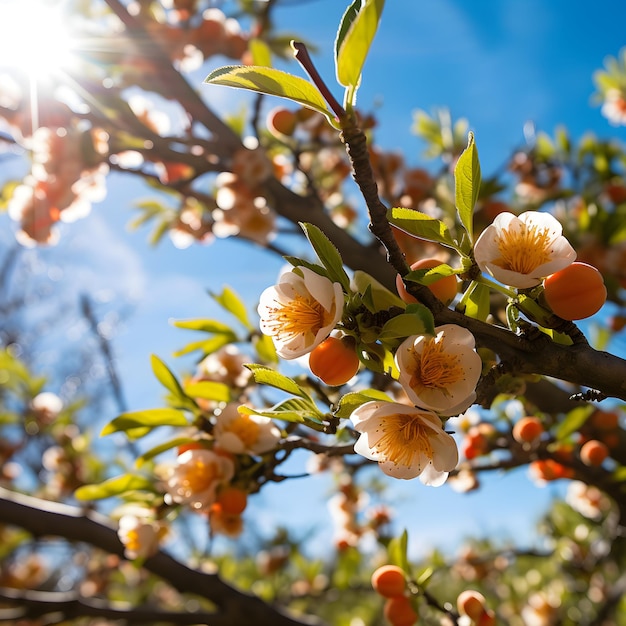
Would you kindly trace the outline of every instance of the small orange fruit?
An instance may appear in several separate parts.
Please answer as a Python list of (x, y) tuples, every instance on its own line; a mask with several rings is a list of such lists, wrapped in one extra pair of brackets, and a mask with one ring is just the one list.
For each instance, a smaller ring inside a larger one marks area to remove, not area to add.
[(553, 312), (558, 316), (567, 320), (575, 320), (587, 318), (599, 311), (607, 299), (607, 292), (602, 275), (594, 266), (579, 262), (575, 262), (565, 268), (547, 277), (544, 281), (544, 293), (546, 301)]
[(273, 135), (280, 136), (291, 136), (295, 131), (298, 120), (296, 114), (288, 109), (280, 106), (274, 108), (268, 113), (266, 121), (268, 128)]
[(349, 339), (330, 336), (312, 350), (309, 356), (309, 366), (312, 373), (328, 385), (337, 386), (345, 384), (358, 372), (360, 361)]
[(383, 597), (390, 598), (403, 596), (406, 589), (406, 580), (404, 572), (400, 567), (388, 564), (380, 567), (373, 572), (371, 579), (371, 583), (374, 590)]
[(386, 600), (384, 608), (384, 615), (388, 622), (393, 626), (412, 626), (416, 623), (418, 616), (413, 607), (409, 598), (405, 596), (397, 596)]
[(590, 440), (583, 444), (580, 450), (580, 457), (583, 463), (588, 466), (593, 466), (595, 467), (600, 466), (609, 455), (609, 450), (606, 444), (597, 440)]
[[(457, 279), (455, 275), (440, 278), (428, 286), (432, 293), (441, 301), (447, 305), (453, 300), (457, 293)], [(417, 261), (410, 265), (411, 270), (430, 269), (442, 264), (442, 261), (432, 258), (425, 258)], [(399, 296), (404, 302), (409, 303), (417, 302), (416, 298), (409, 294), (400, 275), (396, 276), (396, 285)]]
[(513, 437), (519, 444), (527, 443), (531, 444), (536, 442), (544, 431), (543, 423), (537, 417), (527, 416), (520, 419), (514, 426), (512, 432)]
[(216, 502), (220, 507), (223, 513), (230, 515), (238, 515), (244, 512), (247, 505), (247, 493), (241, 489), (231, 486), (226, 486), (219, 491), (217, 495)]
[(485, 612), (485, 597), (480, 593), (473, 590), (465, 590), (458, 595), (457, 602), (457, 609), (460, 615), (465, 615), (474, 621), (478, 621)]

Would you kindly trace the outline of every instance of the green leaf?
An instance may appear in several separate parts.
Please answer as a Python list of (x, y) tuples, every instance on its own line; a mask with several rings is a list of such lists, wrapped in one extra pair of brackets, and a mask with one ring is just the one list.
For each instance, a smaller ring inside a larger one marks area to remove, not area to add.
[(441, 278), (462, 273), (463, 269), (455, 269), (444, 263), (432, 268), (413, 270), (406, 274), (403, 278), (409, 281), (418, 283), (426, 286), (432, 284)]
[(469, 317), (485, 321), (490, 313), (490, 290), (488, 286), (481, 283), (473, 282), (461, 299), (460, 305), (464, 308), (463, 313)]
[(321, 262), (328, 272), (328, 276), (331, 281), (340, 283), (346, 292), (350, 293), (350, 281), (344, 269), (342, 259), (337, 249), (323, 232), (317, 226), (307, 223), (299, 223), (305, 234), (315, 251)]
[(230, 387), (223, 383), (212, 381), (199, 381), (185, 384), (184, 390), (187, 395), (193, 398), (198, 398), (218, 402), (229, 402), (231, 399)]
[(557, 440), (562, 440), (567, 439), (570, 435), (579, 430), (595, 410), (593, 406), (590, 405), (578, 407), (568, 412), (565, 418), (556, 429), (555, 436)]
[(255, 335), (252, 339), (253, 346), (255, 349), (259, 358), (263, 361), (271, 363), (277, 363), (279, 361), (274, 343), (271, 337), (264, 335)]
[(380, 401), (393, 402), (393, 399), (385, 393), (375, 389), (365, 389), (358, 392), (352, 392), (345, 395), (339, 400), (338, 408), (334, 411), (334, 415), (339, 418), (349, 418), (355, 409), (368, 402), (377, 400)]
[(315, 428), (322, 425), (324, 414), (318, 409), (310, 398), (289, 398), (277, 404), (270, 409), (262, 410), (254, 409), (244, 406), (239, 407), (239, 412), (251, 415), (259, 415), (273, 419), (277, 419), (290, 422), (300, 423), (304, 423)]
[(166, 426), (181, 427), (188, 426), (188, 420), (182, 412), (175, 409), (167, 408), (158, 408), (124, 413), (116, 417), (103, 428), (100, 436), (104, 436), (121, 431), (126, 432), (127, 436), (132, 439), (136, 439), (146, 435), (154, 428), (161, 426)]
[(271, 51), (268, 45), (262, 40), (258, 38), (253, 38), (249, 40), (248, 45), (252, 57), (253, 65), (264, 67), (272, 67)]
[(354, 2), (345, 12), (335, 41), (336, 73), (339, 83), (349, 88), (354, 92), (359, 85), (364, 64), (370, 47), (378, 28), (384, 5), (384, 0), (363, 0), (363, 2)]
[(392, 318), (386, 322), (380, 332), (379, 339), (384, 342), (392, 339), (405, 338), (409, 336), (420, 334), (427, 334), (434, 335), (434, 320), (432, 314), (427, 307), (417, 303), (410, 305), (412, 311), (403, 313)]
[(473, 241), (473, 214), (479, 193), (481, 181), (481, 173), (477, 150), (474, 141), (474, 135), (470, 131), (469, 136), (468, 145), (459, 158), (454, 170), (455, 186), (455, 196), (456, 206), (459, 218), (471, 241)]
[(94, 500), (116, 496), (123, 494), (130, 491), (148, 491), (155, 492), (154, 481), (141, 476), (129, 474), (122, 474), (124, 475), (109, 479), (99, 484), (84, 485), (78, 488), (74, 494), (77, 499), (82, 500)]
[(254, 330), (254, 326), (250, 323), (245, 305), (242, 299), (229, 287), (225, 286), (221, 294), (215, 294), (211, 293), (211, 295), (222, 307), (233, 315), (249, 330)]
[(177, 399), (181, 399), (185, 398), (185, 394), (180, 384), (175, 376), (160, 358), (153, 354), (151, 357), (151, 363), (154, 374), (161, 384), (173, 394)]
[(176, 448), (182, 445), (191, 443), (197, 441), (190, 437), (180, 437), (155, 446), (138, 457), (135, 462), (135, 466), (139, 468), (145, 463), (155, 457), (171, 449)]
[(201, 319), (179, 320), (172, 321), (172, 325), (178, 328), (200, 331), (210, 333), (234, 333), (230, 326), (222, 322), (216, 320), (199, 318)]
[(335, 117), (328, 110), (324, 99), (319, 91), (309, 81), (302, 78), (273, 68), (258, 66), (225, 66), (211, 72), (204, 81), (206, 83), (240, 88), (285, 98), (317, 111), (327, 116), (330, 121)]
[(173, 353), (173, 356), (178, 357), (198, 350), (202, 351), (203, 356), (210, 354), (231, 343), (236, 340), (236, 337), (226, 334), (219, 334), (209, 339), (192, 342), (184, 346), (184, 347)]
[(291, 394), (299, 396), (303, 398), (309, 398), (308, 394), (292, 379), (266, 366), (258, 364), (244, 364), (253, 374), (255, 382), (259, 384), (265, 384), (276, 388)]
[(388, 547), (389, 562), (401, 568), (405, 573), (410, 574), (410, 570), (408, 558), (408, 533), (405, 529), (400, 537), (395, 537), (390, 540)]
[(419, 211), (401, 207), (396, 207), (388, 210), (387, 217), (390, 223), (399, 228), (405, 232), (418, 238), (439, 243), (445, 246), (458, 250), (458, 246), (454, 240), (447, 226), (441, 221), (431, 217)]
[(394, 306), (401, 308), (405, 308), (406, 304), (395, 294), (393, 293), (371, 276), (362, 270), (356, 270), (353, 275), (352, 284), (357, 293), (364, 294), (369, 289), (370, 303), (374, 311), (386, 310)]

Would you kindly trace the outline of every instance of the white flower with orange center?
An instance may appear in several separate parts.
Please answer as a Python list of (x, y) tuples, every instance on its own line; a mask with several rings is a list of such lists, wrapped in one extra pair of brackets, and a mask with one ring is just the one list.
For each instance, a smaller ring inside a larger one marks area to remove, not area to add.
[(279, 356), (285, 359), (294, 359), (308, 353), (328, 337), (342, 316), (344, 300), (342, 288), (338, 282), (333, 283), (326, 277), (320, 275), (305, 267), (298, 267), (292, 271), (286, 272), (280, 276), (278, 284), (267, 289), (261, 295), (258, 311), (261, 318), (260, 328), (263, 333), (272, 337)]
[(176, 463), (166, 469), (165, 481), (167, 493), (167, 499), (176, 503), (188, 505), (195, 509), (205, 509), (215, 501), (217, 488), (221, 485), (229, 482), (234, 474), (234, 464), (231, 459), (207, 449), (191, 449), (184, 452), (177, 457)]
[(351, 420), (356, 430), (361, 434), (354, 447), (355, 452), (378, 463), (383, 472), (395, 478), (411, 479), (419, 476), (421, 483), (432, 486), (439, 486), (445, 482), (449, 472), (455, 468), (458, 462), (458, 450), (454, 438), (443, 430), (441, 419), (431, 411), (397, 403), (381, 401), (371, 401), (362, 405), (352, 413)]
[(436, 335), (414, 335), (406, 339), (398, 348), (395, 355), (395, 361), (399, 371), (399, 380), (410, 402), (423, 408), (429, 409), (443, 415), (457, 415), (467, 409), (476, 399), (475, 389), (481, 373), (482, 365), (481, 359), (474, 349), (475, 341), (471, 332), (457, 325), (447, 324), (435, 328)]
[(490, 226), (486, 228), (475, 243), (474, 254), (476, 262), (483, 272), (490, 275), (502, 284), (522, 289), (533, 287), (541, 283), (542, 279), (570, 265), (576, 259), (576, 253), (568, 241), (562, 234), (562, 226), (551, 214), (534, 211), (528, 211), (517, 216), (508, 212), (500, 213)]
[(118, 525), (118, 536), (125, 548), (125, 556), (129, 559), (146, 558), (156, 553), (158, 549), (160, 540), (167, 534), (167, 529), (159, 522), (135, 515), (131, 514), (121, 516)]
[(271, 419), (263, 416), (239, 412), (239, 403), (230, 403), (216, 416), (213, 434), (218, 448), (234, 454), (241, 454), (258, 455), (273, 449), (281, 438), (281, 432)]

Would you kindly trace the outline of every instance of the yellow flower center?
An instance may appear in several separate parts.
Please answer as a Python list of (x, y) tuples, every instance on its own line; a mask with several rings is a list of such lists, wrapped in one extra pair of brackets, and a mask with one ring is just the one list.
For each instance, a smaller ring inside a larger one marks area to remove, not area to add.
[(279, 341), (286, 341), (298, 335), (304, 335), (310, 332), (315, 334), (331, 320), (330, 315), (319, 302), (310, 296), (296, 295), (292, 300), (285, 304), (281, 304), (270, 310), (271, 320), (275, 335)]
[(259, 424), (254, 421), (247, 414), (240, 414), (238, 418), (229, 423), (226, 430), (239, 438), (245, 448), (249, 448), (258, 441), (260, 430)]
[(415, 354), (414, 367), (409, 383), (410, 387), (418, 394), (427, 389), (446, 389), (464, 378), (465, 373), (458, 356), (444, 351), (443, 341), (437, 337), (425, 341), (421, 355)]
[(125, 545), (128, 550), (132, 552), (138, 552), (141, 547), (141, 543), (139, 539), (139, 533), (137, 529), (132, 529), (127, 532), (125, 538)]
[(550, 247), (552, 240), (549, 229), (545, 228), (541, 229), (537, 225), (521, 223), (518, 230), (503, 231), (497, 241), (498, 249), (501, 256), (492, 262), (501, 268), (522, 274), (529, 274), (536, 268), (550, 261)]
[(189, 492), (195, 494), (200, 493), (209, 489), (214, 481), (220, 476), (220, 472), (216, 463), (212, 462), (207, 463), (202, 459), (197, 459), (184, 467), (184, 474), (181, 483)]
[[(416, 453), (422, 452), (428, 458), (432, 460), (433, 454), (432, 446), (428, 434), (429, 429), (421, 423), (420, 419), (411, 415), (398, 413), (385, 417), (381, 427), (384, 433), (375, 446), (376, 450), (388, 460), (398, 465), (410, 467)], [(420, 472), (422, 468), (418, 468)]]

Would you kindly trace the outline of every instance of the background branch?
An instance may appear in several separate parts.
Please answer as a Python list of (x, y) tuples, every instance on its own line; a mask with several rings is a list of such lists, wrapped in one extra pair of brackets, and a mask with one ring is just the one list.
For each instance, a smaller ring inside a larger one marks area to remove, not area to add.
[[(88, 512), (63, 504), (55, 503), (16, 493), (0, 487), (0, 523), (17, 526), (37, 537), (57, 536), (73, 542), (82, 542), (125, 559), (124, 547), (107, 517), (92, 511)], [(216, 574), (211, 574), (192, 569), (163, 552), (159, 552), (146, 560), (142, 567), (164, 580), (181, 593), (190, 593), (209, 600), (217, 606), (223, 621), (210, 623), (230, 624), (234, 626), (253, 623), (257, 626), (323, 626), (319, 620), (305, 617), (299, 618), (293, 617), (267, 604), (257, 597), (239, 591), (227, 584)]]

